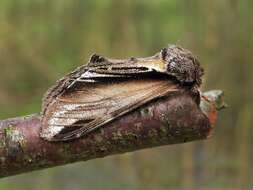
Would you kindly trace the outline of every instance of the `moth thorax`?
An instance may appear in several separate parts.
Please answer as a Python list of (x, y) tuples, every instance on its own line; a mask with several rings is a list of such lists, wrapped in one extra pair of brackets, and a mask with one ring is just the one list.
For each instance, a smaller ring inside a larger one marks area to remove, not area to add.
[(195, 85), (195, 84), (199, 86), (201, 83), (201, 78), (203, 74), (203, 70), (200, 66), (199, 62), (196, 57), (194, 57), (192, 53), (189, 51), (180, 47), (176, 46), (172, 45), (174, 46), (169, 46), (167, 49), (165, 48), (161, 51), (162, 57), (167, 63), (167, 73), (172, 76), (182, 84), (190, 84)]

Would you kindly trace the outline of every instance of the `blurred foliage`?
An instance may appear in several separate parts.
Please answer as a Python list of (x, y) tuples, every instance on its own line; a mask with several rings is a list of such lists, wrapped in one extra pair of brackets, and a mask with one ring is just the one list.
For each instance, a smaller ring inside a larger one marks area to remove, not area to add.
[(252, 166), (253, 156), (252, 146), (253, 142), (252, 100), (253, 68), (252, 64), (253, 40), (252, 36), (253, 28), (253, 16), (252, 11), (253, 1), (249, 0), (240, 1), (236, 0), (180, 0), (153, 0), (147, 1), (119, 0), (51, 0), (0, 0), (0, 117), (4, 118), (33, 113), (40, 111), (41, 97), (46, 90), (56, 80), (79, 65), (86, 63), (91, 53), (96, 52), (109, 57), (126, 58), (132, 56), (148, 56), (158, 51), (169, 43), (176, 43), (193, 51), (199, 58), (206, 71), (203, 89), (223, 89), (230, 107), (219, 115), (220, 119), (216, 127), (215, 134), (210, 140), (174, 146), (145, 150), (134, 153), (117, 156), (40, 171), (0, 180), (0, 190), (10, 190), (17, 189), (21, 190), (52, 189), (56, 190), (75, 189), (120, 189), (124, 190), (145, 189), (180, 189), (184, 190), (195, 189), (223, 189), (227, 190), (252, 189), (253, 185), (251, 178), (253, 174)]

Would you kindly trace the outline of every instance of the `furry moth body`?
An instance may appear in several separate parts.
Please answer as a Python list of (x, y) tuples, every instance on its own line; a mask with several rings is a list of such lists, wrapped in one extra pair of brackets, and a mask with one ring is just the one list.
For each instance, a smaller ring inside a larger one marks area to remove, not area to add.
[(189, 51), (175, 45), (171, 45), (163, 49), (158, 53), (151, 57), (143, 58), (133, 58), (122, 60), (110, 59), (94, 54), (88, 63), (78, 68), (74, 71), (58, 81), (55, 86), (48, 90), (44, 98), (42, 108), (42, 119), (41, 117), (42, 126), (40, 136), (48, 141), (66, 141), (81, 137), (89, 133), (115, 119), (153, 100), (170, 94), (181, 89), (187, 90), (195, 96), (197, 104), (199, 99), (199, 94), (198, 89), (201, 83), (201, 77), (203, 74), (203, 70), (200, 66), (198, 61)]

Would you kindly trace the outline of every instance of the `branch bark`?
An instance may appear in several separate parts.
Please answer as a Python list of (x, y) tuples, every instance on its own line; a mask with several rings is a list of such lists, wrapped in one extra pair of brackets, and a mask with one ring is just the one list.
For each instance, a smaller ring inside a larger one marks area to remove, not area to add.
[(212, 125), (216, 122), (217, 111), (223, 103), (221, 100), (221, 91), (209, 91), (201, 101), (200, 110), (190, 95), (181, 92), (169, 97), (155, 101), (124, 116), (80, 139), (68, 142), (49, 142), (44, 140), (39, 137), (40, 125), (40, 115), (37, 114), (0, 121), (0, 177), (4, 177), (31, 171), (79, 161), (83, 161), (106, 156), (116, 154), (147, 148), (164, 145), (181, 143), (203, 139), (207, 138), (212, 130)]

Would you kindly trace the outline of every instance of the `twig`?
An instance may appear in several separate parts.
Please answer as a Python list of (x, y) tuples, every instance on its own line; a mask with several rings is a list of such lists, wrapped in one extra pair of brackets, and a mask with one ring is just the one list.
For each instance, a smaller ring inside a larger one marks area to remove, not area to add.
[(202, 98), (200, 106), (202, 110), (200, 110), (193, 99), (187, 93), (180, 93), (151, 103), (131, 113), (124, 116), (86, 136), (80, 139), (68, 142), (49, 142), (44, 140), (39, 137), (40, 125), (40, 115), (37, 114), (0, 121), (0, 177), (4, 177), (31, 171), (79, 161), (89, 160), (115, 154), (123, 153), (145, 148), (164, 145), (181, 143), (203, 139), (207, 138), (212, 130), (212, 126), (215, 122), (217, 109), (221, 107), (221, 91), (209, 91), (204, 99)]

